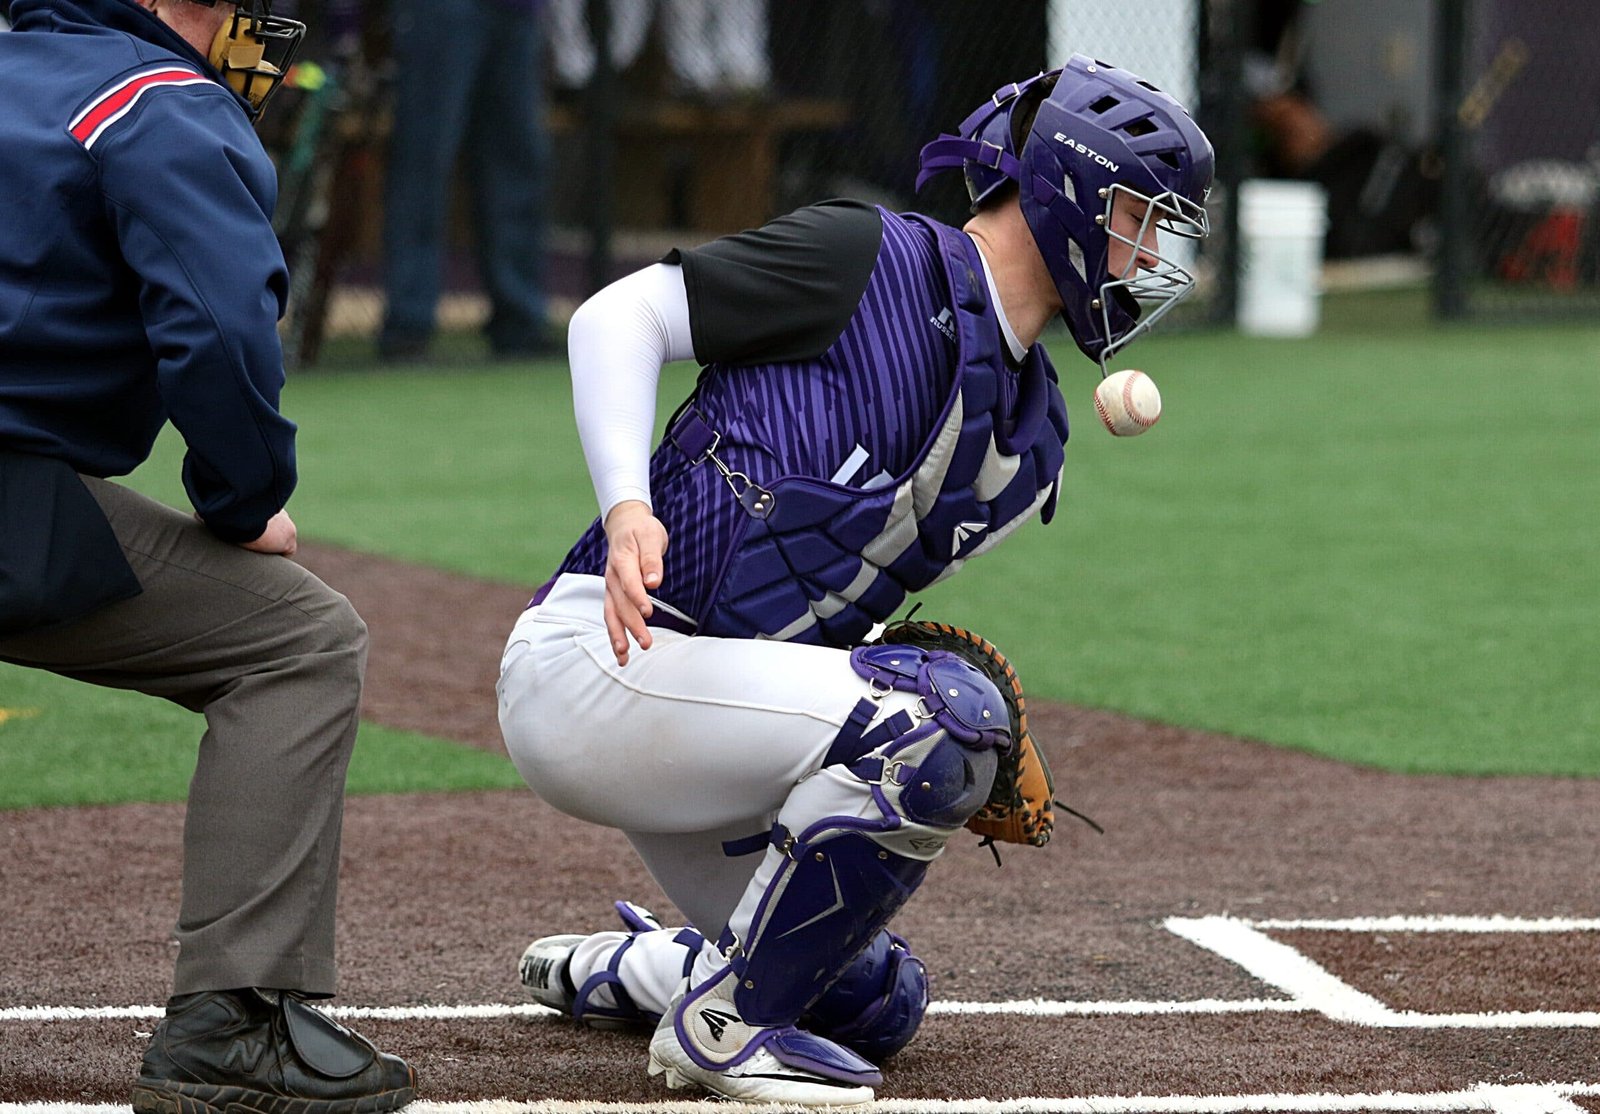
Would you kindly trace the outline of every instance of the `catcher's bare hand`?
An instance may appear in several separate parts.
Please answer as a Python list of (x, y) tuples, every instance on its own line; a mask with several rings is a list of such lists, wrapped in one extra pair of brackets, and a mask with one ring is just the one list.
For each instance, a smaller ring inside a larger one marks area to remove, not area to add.
[(606, 572), (605, 623), (618, 664), (625, 666), (629, 658), (629, 634), (644, 651), (651, 647), (652, 637), (646, 622), (653, 609), (648, 593), (661, 585), (663, 573), (663, 556), (668, 544), (667, 531), (646, 503), (634, 499), (616, 504), (605, 519), (608, 548)]

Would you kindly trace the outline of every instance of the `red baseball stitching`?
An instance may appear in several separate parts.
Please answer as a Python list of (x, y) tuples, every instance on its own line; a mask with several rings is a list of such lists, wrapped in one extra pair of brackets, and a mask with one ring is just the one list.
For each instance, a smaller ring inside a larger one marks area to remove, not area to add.
[(1124, 406), (1130, 418), (1139, 426), (1146, 428), (1154, 424), (1155, 418), (1145, 419), (1136, 411), (1132, 403), (1131, 395), (1134, 384), (1143, 376), (1143, 372), (1133, 372), (1125, 381), (1122, 393)]
[(1110, 417), (1104, 406), (1100, 397), (1097, 393), (1094, 397), (1094, 406), (1104, 426), (1115, 435), (1116, 431)]

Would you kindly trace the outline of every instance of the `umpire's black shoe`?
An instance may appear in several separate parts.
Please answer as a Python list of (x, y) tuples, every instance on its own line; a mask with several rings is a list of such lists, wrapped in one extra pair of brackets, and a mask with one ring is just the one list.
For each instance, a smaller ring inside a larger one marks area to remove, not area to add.
[(338, 1024), (287, 992), (248, 989), (196, 993), (172, 998), (144, 1056), (141, 1072), (132, 1092), (132, 1108), (140, 1114), (379, 1114), (399, 1109), (414, 1098), (415, 1074), (403, 1060), (381, 1053), (362, 1036)]

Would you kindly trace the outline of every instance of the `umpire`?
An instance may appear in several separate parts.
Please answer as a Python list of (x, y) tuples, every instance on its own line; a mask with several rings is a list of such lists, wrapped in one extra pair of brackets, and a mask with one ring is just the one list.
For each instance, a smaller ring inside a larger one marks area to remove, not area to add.
[[(146, 1054), (131, 1100), (135, 1111), (222, 1111), (232, 1106), (288, 1114), (370, 1114), (398, 1109), (413, 1097), (413, 1071), (304, 1003), (335, 992), (334, 915), (346, 769), (355, 737), (367, 631), (347, 600), (293, 562), (297, 530), (283, 507), (295, 486), (294, 425), (277, 410), (283, 374), (276, 324), (284, 308), (287, 272), (269, 220), (277, 191), (273, 168), (251, 125), (286, 69), (304, 26), (272, 15), (266, 1), (12, 0), (13, 31), (0, 36), (0, 191), (8, 210), (0, 225), (0, 660), (165, 698), (207, 718), (188, 801), (174, 994)], [(191, 518), (107, 480), (138, 467), (169, 419), (187, 444), (182, 478), (196, 512)]]

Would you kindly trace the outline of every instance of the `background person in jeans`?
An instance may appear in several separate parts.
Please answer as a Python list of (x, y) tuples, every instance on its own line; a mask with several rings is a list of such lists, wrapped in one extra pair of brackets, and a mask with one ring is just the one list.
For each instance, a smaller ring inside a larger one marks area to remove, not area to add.
[(435, 331), (452, 183), (459, 153), (471, 196), (478, 271), (491, 303), (486, 332), (492, 353), (501, 358), (548, 355), (562, 350), (549, 334), (545, 285), (546, 199), (551, 149), (544, 123), (543, 22), (540, 0), (394, 0), (395, 101), (387, 170), (384, 224), (386, 312), (378, 344), (381, 359), (404, 363), (425, 358)]

